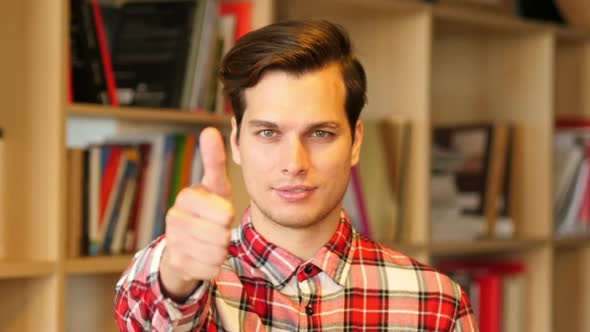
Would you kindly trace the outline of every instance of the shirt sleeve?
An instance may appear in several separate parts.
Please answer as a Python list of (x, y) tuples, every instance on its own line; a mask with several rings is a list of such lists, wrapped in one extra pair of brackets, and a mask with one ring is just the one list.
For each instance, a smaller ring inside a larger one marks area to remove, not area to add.
[(453, 330), (455, 332), (478, 332), (479, 330), (478, 323), (476, 319), (468, 296), (464, 290), (461, 290), (461, 297), (459, 306), (456, 315), (455, 326)]
[(166, 240), (163, 235), (155, 240), (147, 247), (138, 252), (116, 285), (116, 293), (114, 309), (115, 320), (120, 330), (137, 332), (142, 331), (189, 331), (198, 330), (204, 323), (210, 309), (211, 292), (210, 282), (203, 282), (184, 303), (177, 303), (163, 295), (159, 277), (159, 266)]

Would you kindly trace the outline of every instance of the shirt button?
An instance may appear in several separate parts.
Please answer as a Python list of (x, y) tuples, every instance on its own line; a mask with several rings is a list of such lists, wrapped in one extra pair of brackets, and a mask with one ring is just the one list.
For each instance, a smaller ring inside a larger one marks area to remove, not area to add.
[(313, 267), (312, 265), (308, 265), (304, 268), (304, 272), (307, 274), (310, 274), (312, 271)]
[(306, 314), (309, 316), (313, 315), (314, 313), (313, 307), (310, 305), (309, 304), (306, 308)]

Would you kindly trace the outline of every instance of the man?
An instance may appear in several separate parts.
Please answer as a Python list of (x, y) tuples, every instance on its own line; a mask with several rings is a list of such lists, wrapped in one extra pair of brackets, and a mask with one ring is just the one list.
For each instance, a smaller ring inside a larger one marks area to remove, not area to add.
[(230, 198), (230, 187), (225, 168), (226, 158), (220, 133), (212, 128), (205, 129), (200, 137), (204, 174), (201, 184), (182, 190), (166, 217), (166, 233), (138, 254), (117, 285), (115, 315), (119, 328), (124, 331), (338, 331), (342, 330), (437, 331), (478, 331), (468, 299), (459, 286), (447, 277), (412, 259), (360, 236), (353, 228), (341, 206), (352, 166), (358, 162), (364, 128), (359, 116), (365, 102), (366, 80), (363, 67), (353, 55), (347, 35), (341, 28), (326, 21), (288, 21), (267, 26), (242, 37), (222, 61), (221, 78), (235, 113), (230, 140), (233, 161), (240, 165), (251, 202), (239, 228), (228, 234), (234, 211)]

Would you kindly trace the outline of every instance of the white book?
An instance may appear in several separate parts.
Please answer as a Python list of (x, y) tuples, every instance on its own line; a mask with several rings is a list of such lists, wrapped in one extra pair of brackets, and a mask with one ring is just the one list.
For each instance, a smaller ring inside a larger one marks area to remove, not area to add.
[(153, 231), (156, 219), (157, 200), (159, 191), (159, 181), (163, 166), (164, 158), (164, 147), (166, 138), (166, 134), (158, 135), (153, 137), (149, 159), (144, 180), (143, 194), (142, 199), (139, 219), (137, 239), (137, 249), (146, 247), (153, 239)]
[(88, 226), (88, 231), (90, 251), (89, 254), (94, 255), (98, 254), (99, 230), (100, 200), (100, 191), (102, 179), (101, 170), (101, 160), (102, 158), (100, 146), (92, 146), (90, 149), (90, 163), (89, 167), (90, 171), (90, 180), (88, 200), (88, 211), (89, 215)]
[(583, 201), (588, 178), (590, 171), (589, 161), (585, 159), (582, 163), (580, 170), (573, 189), (573, 194), (570, 201), (567, 202), (568, 206), (565, 216), (560, 222), (557, 233), (560, 235), (567, 235), (576, 233), (579, 229), (577, 228), (579, 212)]

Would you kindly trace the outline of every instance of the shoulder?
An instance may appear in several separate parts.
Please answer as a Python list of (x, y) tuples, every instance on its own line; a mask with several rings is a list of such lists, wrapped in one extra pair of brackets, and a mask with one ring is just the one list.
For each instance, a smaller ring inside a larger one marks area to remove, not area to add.
[(361, 236), (358, 236), (356, 241), (355, 252), (351, 261), (351, 272), (354, 273), (361, 268), (366, 273), (374, 273), (378, 275), (378, 284), (386, 291), (395, 291), (414, 292), (424, 295), (436, 295), (455, 300), (458, 302), (462, 299), (462, 290), (460, 286), (447, 275), (439, 271), (435, 268), (408, 255)]

